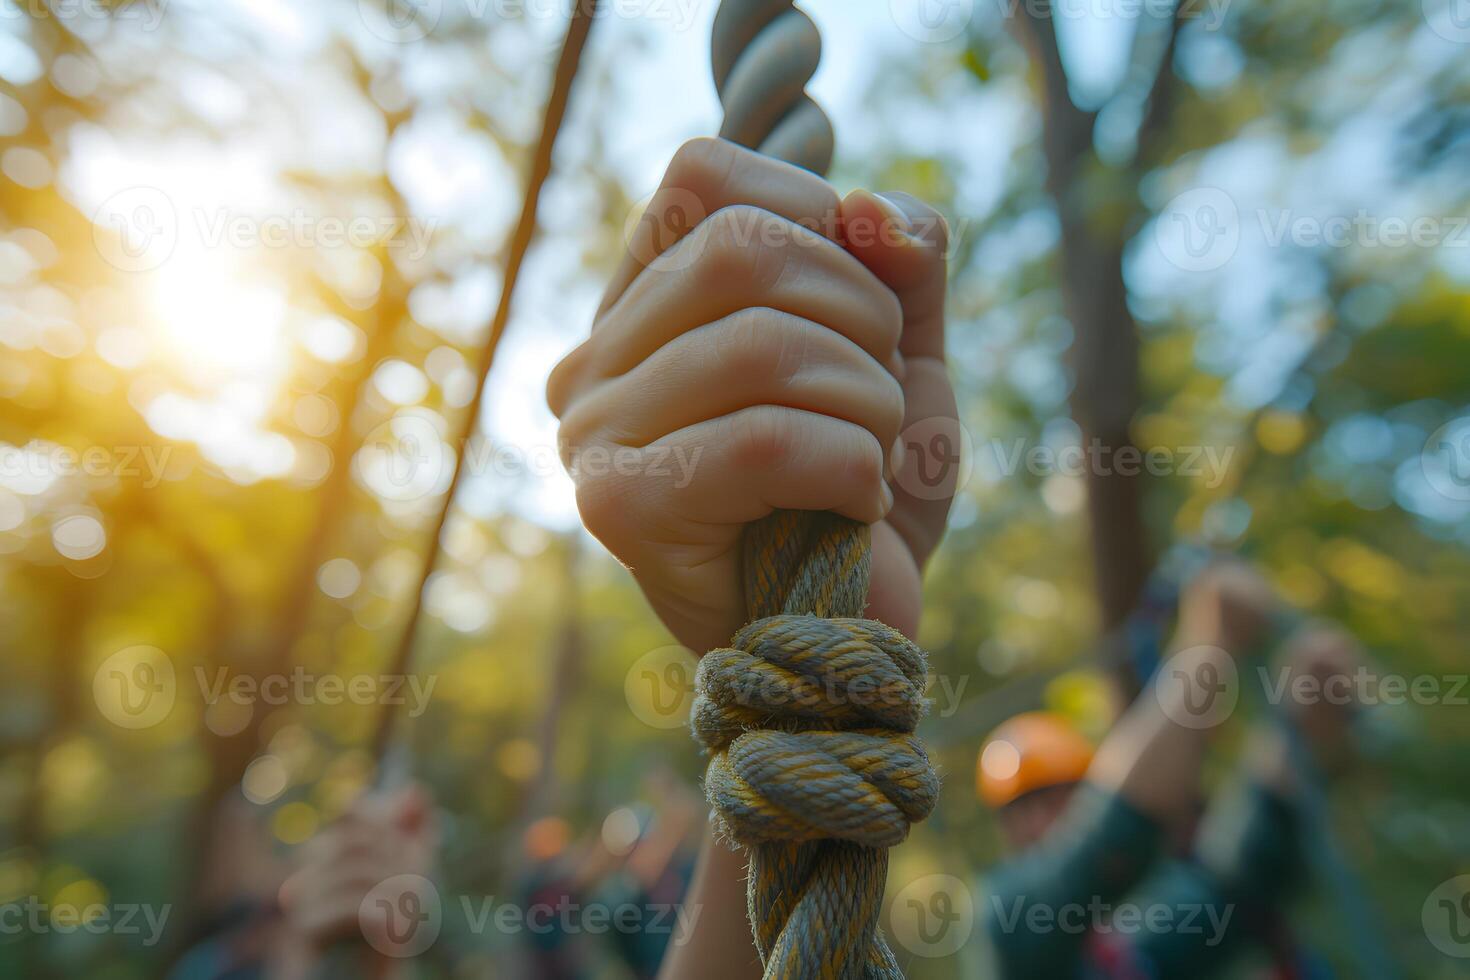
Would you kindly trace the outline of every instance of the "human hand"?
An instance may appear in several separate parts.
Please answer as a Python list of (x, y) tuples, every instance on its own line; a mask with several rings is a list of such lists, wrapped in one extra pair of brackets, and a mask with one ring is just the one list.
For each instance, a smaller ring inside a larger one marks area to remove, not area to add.
[(943, 336), (947, 231), (940, 215), (912, 198), (855, 192), (842, 200), (822, 178), (723, 141), (703, 139), (682, 147), (637, 229), (587, 340), (556, 367), (548, 386), (548, 402), (562, 422), (560, 440), (585, 524), (632, 572), (655, 610), (679, 641), (700, 653), (726, 642), (746, 618), (740, 567), (742, 529), (778, 509), (830, 511), (873, 525), (869, 615), (912, 635), (918, 623), (921, 569), (942, 535), (957, 473), (915, 497), (918, 461), (900, 442), (900, 433), (919, 420), (956, 418), (955, 399), (945, 372)]
[(1279, 604), (1273, 589), (1257, 571), (1244, 561), (1230, 559), (1217, 562), (1199, 573), (1188, 585), (1181, 596), (1178, 631), (1181, 645), (1212, 645), (1221, 647), (1234, 656), (1249, 655), (1267, 634)]
[(339, 940), (361, 936), (381, 939), (375, 948), (391, 942), (387, 910), (363, 902), (381, 884), (399, 875), (428, 875), (439, 843), (428, 795), (419, 787), (411, 786), (390, 795), (366, 794), (355, 802), (344, 815), (302, 847), (299, 866), (281, 887), (281, 903), (288, 931), (299, 944), (321, 952)]
[(1344, 630), (1334, 626), (1312, 625), (1301, 631), (1289, 643), (1279, 659), (1278, 682), (1286, 700), (1286, 712), (1325, 769), (1335, 769), (1345, 762), (1352, 743), (1351, 727), (1356, 714), (1362, 707), (1363, 692), (1355, 685), (1354, 678), (1366, 664), (1366, 658), (1356, 640)]

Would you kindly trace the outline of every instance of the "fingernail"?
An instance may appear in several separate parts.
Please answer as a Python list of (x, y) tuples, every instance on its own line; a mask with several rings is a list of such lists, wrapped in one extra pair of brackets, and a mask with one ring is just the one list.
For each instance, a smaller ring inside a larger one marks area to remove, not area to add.
[(889, 461), (890, 465), (890, 472), (894, 474), (901, 473), (906, 462), (907, 452), (903, 437), (901, 435), (895, 442), (891, 449)]
[(882, 484), (881, 491), (881, 516), (885, 517), (894, 508), (895, 500), (893, 492), (886, 482)]
[(869, 194), (883, 212), (887, 221), (900, 233), (907, 236), (912, 232), (912, 225), (906, 213), (894, 202), (880, 194), (873, 193)]

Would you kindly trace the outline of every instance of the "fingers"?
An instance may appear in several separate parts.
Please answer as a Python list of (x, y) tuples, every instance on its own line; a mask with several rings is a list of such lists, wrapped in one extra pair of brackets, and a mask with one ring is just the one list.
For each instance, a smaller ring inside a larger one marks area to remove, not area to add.
[(906, 358), (923, 357), (943, 358), (945, 305), (949, 227), (939, 212), (910, 195), (892, 192), (879, 195), (866, 191), (855, 191), (843, 201), (841, 214), (846, 248), (895, 294), (902, 308), (903, 334), (899, 349)]
[(557, 414), (589, 384), (627, 372), (681, 334), (756, 305), (768, 307), (824, 325), (850, 339), (877, 360), (898, 370), (895, 354), (904, 325), (897, 297), (855, 258), (835, 243), (784, 218), (753, 206), (733, 206), (712, 215), (659, 262), (644, 270), (600, 321), (591, 338), (556, 367), (548, 386), (548, 400)]
[(697, 541), (702, 527), (717, 537), (729, 526), (750, 523), (778, 509), (832, 511), (869, 524), (881, 519), (893, 502), (883, 477), (887, 450), (868, 430), (854, 423), (798, 409), (760, 405), (680, 429), (633, 453), (638, 457), (631, 467), (578, 473), (578, 504), (588, 529), (618, 555), (638, 553), (662, 530), (672, 539), (687, 543)]
[[(901, 308), (903, 326), (898, 348), (904, 363), (902, 378), (906, 407), (904, 432), (927, 431), (930, 439), (945, 437), (955, 446), (960, 442), (957, 405), (944, 360), (945, 299), (947, 284), (948, 225), (937, 211), (907, 194), (855, 191), (842, 202), (842, 218), (845, 246), (894, 294)], [(901, 446), (893, 461), (898, 504), (887, 519), (921, 567), (939, 543), (961, 472), (959, 466), (946, 466), (942, 473), (949, 483), (930, 488), (919, 498), (904, 489), (930, 485), (921, 475), (929, 445)], [(929, 424), (926, 430), (910, 430), (921, 423)]]
[(839, 202), (836, 192), (820, 176), (767, 157), (724, 140), (705, 138), (687, 142), (675, 155), (661, 185), (632, 234), (624, 261), (609, 286), (599, 315), (611, 307), (646, 266), (677, 243), (708, 216), (733, 205), (750, 205), (818, 230), (835, 228)]
[(669, 433), (759, 405), (781, 406), (842, 419), (867, 429), (882, 446), (894, 447), (904, 416), (904, 394), (895, 377), (855, 343), (819, 324), (772, 309), (755, 307), (690, 331), (663, 346), (632, 370), (591, 390), (565, 414), (560, 435), (564, 444), (572, 448), (597, 441), (643, 448)]

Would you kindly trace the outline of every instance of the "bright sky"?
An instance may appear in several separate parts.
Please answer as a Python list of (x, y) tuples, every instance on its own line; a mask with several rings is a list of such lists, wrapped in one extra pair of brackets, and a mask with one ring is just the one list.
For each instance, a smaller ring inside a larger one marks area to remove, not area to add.
[[(388, 152), (388, 168), (424, 227), (453, 230), (454, 247), (432, 256), (451, 283), (421, 288), (413, 297), (413, 315), (452, 342), (471, 342), (487, 321), (500, 288), (499, 269), (484, 260), (499, 248), (520, 206), (516, 170), (487, 135), (464, 127), (459, 108), (467, 65), (386, 42), (346, 4), (305, 7), (281, 0), (174, 0), (173, 13), (192, 17), (188, 43), (199, 52), (259, 66), (248, 76), (174, 65), (155, 51), (163, 77), (221, 136), (182, 136), (159, 143), (125, 127), (77, 129), (62, 185), (100, 224), (138, 213), (139, 198), (113, 196), (138, 186), (167, 189), (166, 200), (143, 199), (149, 214), (174, 212), (179, 221), (168, 261), (139, 275), (154, 313), (144, 339), (129, 335), (125, 360), (137, 360), (139, 343), (185, 372), (218, 382), (197, 397), (176, 393), (147, 413), (161, 433), (198, 441), (208, 456), (238, 480), (277, 476), (294, 463), (289, 444), (266, 429), (265, 412), (291, 372), (286, 350), (295, 338), (324, 337), (321, 317), (291, 308), (259, 248), (220, 246), (220, 215), (289, 216), (302, 203), (277, 175), (288, 168), (347, 173), (376, 167), (385, 150), (381, 114), (361, 102), (325, 46), (345, 32), (368, 58), (403, 58), (408, 87), (439, 109), (421, 112)], [(1322, 219), (1370, 207), (1378, 217), (1422, 213), (1455, 191), (1400, 182), (1393, 168), (1395, 124), (1423, 105), (1425, 76), (1464, 52), (1425, 26), (1413, 34), (1405, 63), (1386, 79), (1380, 62), (1349, 49), (1330, 66), (1321, 113), (1333, 136), (1306, 156), (1266, 125), (1252, 126), (1230, 143), (1185, 161), (1148, 190), (1161, 218), (1134, 243), (1127, 269), (1131, 289), (1144, 309), (1183, 306), (1216, 327), (1201, 353), (1244, 407), (1270, 400), (1319, 325), (1322, 286), (1303, 257), (1271, 243), (1281, 215)], [(1034, 132), (1036, 112), (1020, 92), (959, 78), (940, 97), (879, 120), (868, 102), (882, 66), (956, 54), (965, 16), (998, 17), (1001, 4), (979, 0), (805, 0), (825, 39), (824, 60), (811, 89), (837, 124), (839, 162), (860, 159), (873, 143), (895, 139), (960, 160), (964, 219), (983, 219), (1003, 188), (1015, 146)], [(529, 483), (489, 474), (471, 482), (464, 503), (480, 513), (506, 505), (539, 522), (568, 528), (576, 523), (569, 482), (554, 463), (555, 427), (541, 390), (553, 363), (586, 333), (602, 284), (565, 274), (577, 265), (587, 213), (596, 213), (586, 187), (554, 179), (542, 204), (543, 233), (523, 275), (514, 316), (491, 380), (484, 422), (494, 443), (514, 448), (529, 470)], [(687, 138), (716, 131), (720, 113), (709, 72), (708, 41), (715, 0), (620, 0), (611, 10), (639, 9), (644, 17), (610, 16), (601, 21), (582, 77), (593, 78), (612, 65), (608, 88), (580, 87), (561, 145), (560, 163), (587, 160), (593, 126), (610, 137), (593, 164), (619, 177), (636, 198), (654, 189), (672, 152)], [(498, 82), (479, 93), (498, 124), (531, 140), (564, 24), (562, 3), (526, 0), (531, 31), (490, 33), (494, 55), (513, 83)], [(1094, 104), (1118, 82), (1133, 25), (1130, 20), (1073, 14), (1058, 20), (1075, 98)], [(1206, 31), (1186, 35), (1192, 83), (1205, 89), (1234, 79), (1240, 58), (1226, 38)], [(1228, 212), (1236, 232), (1227, 263), (1188, 269), (1189, 223)], [(370, 296), (375, 275), (343, 248), (310, 251), (325, 277)], [(25, 75), (29, 50), (0, 29), (0, 78)], [(490, 9), (494, 0), (423, 0), (444, 17)], [(1451, 275), (1470, 276), (1469, 250), (1442, 250), (1438, 259)], [(370, 203), (348, 202), (345, 216), (372, 214)], [(1382, 262), (1381, 255), (1362, 249), (1353, 262)], [(169, 44), (164, 34), (144, 33), (143, 44)], [(282, 101), (281, 91), (311, 94)], [(464, 372), (440, 358), (444, 372)]]

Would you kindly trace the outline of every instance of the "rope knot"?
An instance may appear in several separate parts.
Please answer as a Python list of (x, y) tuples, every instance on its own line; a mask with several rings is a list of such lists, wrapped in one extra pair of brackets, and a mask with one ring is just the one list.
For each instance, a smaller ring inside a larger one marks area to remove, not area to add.
[(914, 730), (925, 709), (926, 658), (922, 650), (896, 630), (870, 619), (823, 619), (811, 615), (780, 615), (754, 621), (737, 633), (730, 648), (711, 651), (699, 662), (692, 722), (695, 735), (711, 756), (704, 785), (723, 833), (743, 845), (839, 839), (880, 849), (905, 840), (911, 824), (927, 817), (936, 802), (939, 781)]

